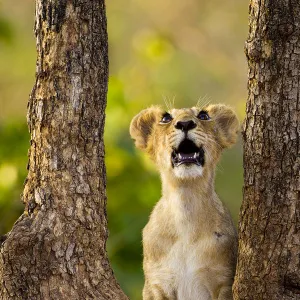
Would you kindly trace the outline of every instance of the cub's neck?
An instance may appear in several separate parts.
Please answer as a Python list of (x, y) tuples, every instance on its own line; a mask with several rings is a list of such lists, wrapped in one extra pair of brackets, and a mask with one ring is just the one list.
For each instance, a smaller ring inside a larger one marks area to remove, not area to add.
[(215, 195), (214, 184), (215, 178), (215, 174), (214, 170), (209, 172), (206, 169), (203, 173), (203, 175), (195, 178), (188, 178), (184, 179), (178, 178), (172, 175), (161, 173), (162, 185), (162, 190), (163, 198), (166, 199), (177, 197), (182, 198), (182, 200), (187, 201), (195, 200), (197, 201), (201, 200), (203, 201), (207, 200)]
[(185, 180), (172, 177), (162, 174), (162, 191), (163, 195), (161, 200), (164, 204), (169, 218), (171, 218), (177, 225), (181, 232), (185, 227), (188, 229), (197, 228), (197, 232), (202, 231), (210, 232), (208, 228), (217, 220), (219, 215), (224, 213), (224, 207), (215, 192), (214, 187), (214, 180), (215, 176), (214, 172), (209, 172), (203, 176), (191, 179), (185, 179)]

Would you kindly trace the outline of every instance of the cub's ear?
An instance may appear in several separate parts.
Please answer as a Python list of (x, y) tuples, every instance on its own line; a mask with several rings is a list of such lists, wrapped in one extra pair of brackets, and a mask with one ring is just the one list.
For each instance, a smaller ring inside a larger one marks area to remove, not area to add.
[(239, 130), (240, 125), (236, 115), (234, 111), (228, 106), (221, 104), (215, 105), (209, 105), (206, 110), (211, 118), (215, 123), (215, 130), (219, 144), (224, 148), (231, 147), (236, 141)]
[(163, 113), (162, 109), (158, 106), (154, 106), (147, 109), (143, 110), (137, 115), (132, 119), (130, 126), (130, 133), (131, 137), (135, 140), (135, 144), (138, 149), (145, 150), (148, 148), (148, 142), (152, 132), (154, 124), (159, 121)]

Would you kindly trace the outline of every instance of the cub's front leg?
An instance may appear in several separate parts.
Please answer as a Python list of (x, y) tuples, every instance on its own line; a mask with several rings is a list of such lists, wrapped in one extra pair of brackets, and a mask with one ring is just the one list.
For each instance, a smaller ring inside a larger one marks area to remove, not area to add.
[(225, 286), (221, 288), (218, 298), (218, 300), (233, 300), (232, 286)]
[(146, 279), (143, 291), (143, 300), (177, 300), (175, 292), (171, 295), (167, 295), (164, 291), (163, 288), (156, 284), (154, 285), (149, 284)]

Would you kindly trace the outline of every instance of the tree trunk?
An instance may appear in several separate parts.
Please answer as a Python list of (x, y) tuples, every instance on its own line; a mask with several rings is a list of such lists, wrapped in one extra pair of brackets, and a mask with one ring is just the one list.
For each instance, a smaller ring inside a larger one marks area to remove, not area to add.
[(116, 282), (106, 254), (106, 241), (108, 234), (106, 212), (105, 172), (103, 136), (108, 74), (107, 36), (104, 0), (93, 1), (73, 0), (36, 0), (36, 16), (35, 31), (37, 42), (37, 50), (36, 81), (28, 104), (28, 122), (31, 135), (31, 145), (29, 153), (28, 176), (24, 187), (23, 200), (25, 204), (25, 212), (15, 224), (0, 248), (0, 299), (44, 299), (127, 299)]
[(250, 4), (250, 21), (249, 36), (246, 47), (249, 69), (247, 116), (244, 125), (244, 198), (240, 214), (239, 237), (239, 253), (237, 271), (234, 286), (234, 293), (235, 299), (266, 299), (271, 300), (300, 299), (300, 201), (299, 197), (300, 185), (300, 147), (299, 143), (300, 129), (300, 105), (299, 94), (300, 84), (300, 2), (296, 0), (252, 0)]

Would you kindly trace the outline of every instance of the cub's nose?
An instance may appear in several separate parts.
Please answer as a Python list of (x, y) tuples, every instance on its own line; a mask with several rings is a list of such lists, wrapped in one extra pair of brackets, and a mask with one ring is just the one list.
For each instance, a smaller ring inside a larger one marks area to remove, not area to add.
[(182, 130), (182, 131), (186, 132), (196, 127), (196, 123), (194, 121), (190, 120), (186, 121), (179, 121), (175, 124), (175, 128), (178, 129)]

